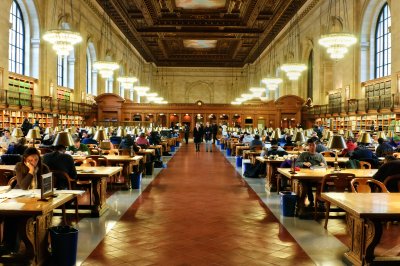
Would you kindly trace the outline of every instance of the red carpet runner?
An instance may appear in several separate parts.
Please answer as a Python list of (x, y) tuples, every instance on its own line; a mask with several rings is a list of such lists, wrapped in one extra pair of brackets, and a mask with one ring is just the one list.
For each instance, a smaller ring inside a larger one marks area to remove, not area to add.
[(315, 265), (250, 188), (245, 183), (219, 151), (208, 153), (201, 146), (201, 152), (196, 152), (193, 144), (182, 146), (168, 164), (168, 168), (164, 169), (109, 233), (82, 265), (247, 265)]

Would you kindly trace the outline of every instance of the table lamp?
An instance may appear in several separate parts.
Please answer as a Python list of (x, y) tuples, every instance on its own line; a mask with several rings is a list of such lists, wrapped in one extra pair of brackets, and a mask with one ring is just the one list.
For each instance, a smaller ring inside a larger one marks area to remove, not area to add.
[(346, 132), (345, 130), (344, 137), (345, 139), (354, 138), (354, 135), (352, 131), (351, 130), (347, 130)]
[(379, 131), (377, 135), (378, 140), (380, 138), (381, 138), (385, 140), (386, 142), (386, 135), (384, 131)]
[(329, 140), (327, 146), (330, 149), (335, 151), (335, 158), (334, 167), (334, 171), (339, 171), (341, 170), (338, 164), (338, 150), (342, 150), (346, 148), (347, 148), (346, 142), (345, 141), (343, 137), (339, 135), (333, 135)]
[(127, 134), (126, 130), (124, 128), (120, 127), (119, 129), (118, 127), (117, 134), (116, 136), (119, 137), (125, 137)]
[(41, 139), (41, 136), (39, 131), (35, 129), (29, 129), (27, 136), (26, 134), (26, 139), (31, 140), (33, 141), (33, 145), (34, 144), (34, 140), (37, 139)]
[(90, 127), (87, 132), (88, 135), (93, 135), (95, 132), (94, 128), (92, 127)]
[(25, 136), (24, 135), (21, 128), (14, 128), (11, 135), (16, 138), (20, 138)]
[(345, 130), (341, 129), (339, 131), (338, 129), (338, 134), (343, 136), (344, 135), (344, 131)]
[(45, 130), (44, 134), (47, 135), (51, 135), (53, 133), (53, 129), (51, 127), (47, 127)]
[(95, 140), (99, 142), (99, 146), (100, 145), (102, 141), (108, 139), (106, 134), (105, 133), (104, 129), (98, 129), (95, 134), (93, 138)]
[(68, 147), (74, 145), (74, 143), (71, 134), (68, 132), (59, 132), (56, 137), (52, 145), (55, 146), (63, 145), (64, 147)]
[(388, 130), (388, 134), (387, 137), (389, 138), (393, 138), (395, 135), (394, 131), (390, 130), (389, 132)]
[(372, 139), (369, 133), (365, 132), (361, 134), (360, 134), (358, 138), (357, 137), (357, 142), (360, 143), (368, 144), (372, 143)]
[(294, 141), (297, 145), (299, 153), (300, 151), (300, 145), (306, 141), (305, 137), (303, 132), (299, 131), (298, 131), (295, 136), (293, 140), (293, 143)]

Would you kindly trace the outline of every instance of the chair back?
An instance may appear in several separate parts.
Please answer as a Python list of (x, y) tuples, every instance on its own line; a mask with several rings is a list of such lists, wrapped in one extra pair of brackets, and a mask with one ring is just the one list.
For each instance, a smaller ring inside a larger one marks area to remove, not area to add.
[(261, 151), (263, 149), (263, 145), (254, 145), (252, 148), (253, 151)]
[(8, 181), (7, 185), (11, 187), (12, 188), (14, 188), (16, 186), (17, 182), (17, 177), (15, 176), (13, 177)]
[(395, 158), (400, 158), (400, 152), (396, 152), (392, 154)]
[(66, 189), (70, 190), (74, 188), (72, 186), (73, 180), (66, 172), (59, 170), (51, 170), (51, 171), (53, 174), (53, 183), (55, 188), (60, 189)]
[(99, 166), (106, 166), (108, 165), (108, 161), (106, 157), (98, 155), (92, 155), (85, 158), (87, 159), (91, 159), (95, 161), (98, 167)]
[(112, 149), (110, 150), (105, 150), (102, 152), (105, 156), (105, 154), (112, 155), (119, 155), (119, 153), (118, 149)]
[(83, 160), (83, 162), (81, 166), (90, 166), (95, 167), (97, 166), (97, 162), (91, 158), (85, 158), (87, 159)]
[(383, 183), (375, 179), (367, 178), (354, 178), (351, 182), (351, 186), (352, 192), (359, 193), (365, 193), (378, 192), (387, 193), (389, 192), (386, 187)]
[(324, 151), (320, 153), (325, 157), (335, 157), (335, 153), (331, 151)]
[(284, 146), (283, 148), (287, 151), (292, 151), (294, 148), (294, 146)]
[(400, 192), (400, 174), (396, 174), (396, 175), (389, 176), (385, 178), (384, 182), (383, 182), (386, 187), (389, 188), (390, 191), (392, 191), (392, 186), (394, 191), (395, 188), (398, 191), (396, 192)]
[(346, 192), (346, 191), (350, 192), (351, 190), (351, 180), (355, 178), (355, 174), (345, 173), (332, 173), (324, 176), (322, 180), (321, 188), (321, 192)]
[(8, 185), (9, 180), (14, 176), (14, 171), (10, 170), (0, 169), (0, 186), (4, 186)]
[(368, 162), (363, 161), (359, 161), (360, 167), (360, 169), (371, 169), (372, 167), (370, 163)]

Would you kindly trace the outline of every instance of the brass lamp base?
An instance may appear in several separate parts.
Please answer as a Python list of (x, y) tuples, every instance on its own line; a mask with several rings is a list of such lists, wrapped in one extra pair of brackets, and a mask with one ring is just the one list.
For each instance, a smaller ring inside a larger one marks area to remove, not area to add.
[(341, 168), (339, 166), (337, 161), (335, 162), (334, 163), (334, 168), (332, 172), (340, 172), (341, 170)]

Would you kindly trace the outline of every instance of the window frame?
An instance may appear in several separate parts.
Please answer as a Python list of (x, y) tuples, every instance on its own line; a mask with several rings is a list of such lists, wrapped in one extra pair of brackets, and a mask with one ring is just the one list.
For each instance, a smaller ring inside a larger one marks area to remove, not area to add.
[(8, 68), (10, 72), (13, 72), (18, 74), (25, 75), (25, 57), (26, 49), (25, 45), (26, 37), (25, 23), (22, 10), (19, 4), (14, 0), (12, 3), (9, 14), (9, 21), (12, 26), (9, 30), (9, 51), (8, 62), (9, 66)]
[(391, 34), (390, 30), (391, 24), (391, 14), (390, 9), (388, 3), (385, 3), (382, 7), (378, 15), (377, 20), (375, 31), (374, 39), (375, 43), (374, 54), (374, 78), (379, 78), (391, 75)]

